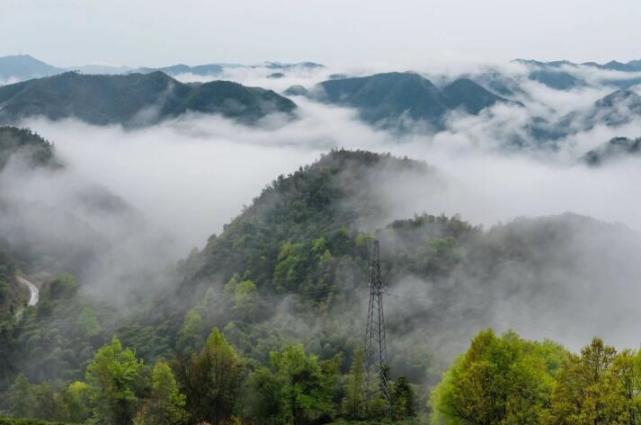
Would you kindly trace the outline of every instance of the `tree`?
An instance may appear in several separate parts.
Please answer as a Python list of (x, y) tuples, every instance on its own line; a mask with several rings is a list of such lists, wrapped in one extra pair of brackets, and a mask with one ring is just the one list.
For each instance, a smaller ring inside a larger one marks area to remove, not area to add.
[(152, 375), (151, 393), (136, 416), (134, 423), (136, 425), (177, 425), (183, 423), (187, 417), (187, 413), (185, 409), (186, 400), (184, 395), (180, 393), (173, 373), (169, 365), (163, 361), (158, 361), (154, 367)]
[(312, 355), (306, 355), (302, 345), (297, 344), (286, 347), (281, 352), (271, 352), (270, 357), (270, 369), (260, 368), (253, 374), (250, 380), (253, 393), (257, 399), (252, 401), (254, 405), (253, 413), (255, 417), (259, 417), (271, 424), (289, 424), (302, 425), (314, 423), (325, 417), (330, 417), (333, 410), (332, 397), (336, 371), (336, 363), (329, 362), (323, 365), (319, 363), (316, 357)]
[(392, 410), (394, 419), (400, 420), (408, 417), (412, 417), (416, 415), (414, 404), (414, 392), (409, 382), (406, 377), (399, 377), (394, 383), (392, 387), (391, 394)]
[(98, 321), (95, 311), (89, 306), (84, 306), (81, 311), (79, 318), (79, 324), (80, 328), (85, 336), (89, 338), (97, 336), (101, 331), (101, 327)]
[(60, 392), (50, 383), (46, 382), (39, 384), (31, 384), (27, 378), (22, 374), (17, 377), (9, 391), (9, 401), (11, 409), (10, 411), (13, 416), (25, 418), (35, 418), (51, 420), (65, 419), (66, 413), (63, 399)]
[(601, 339), (594, 339), (591, 344), (583, 349), (580, 356), (572, 354), (563, 365), (558, 375), (557, 386), (554, 390), (548, 423), (553, 424), (637, 424), (641, 418), (639, 391), (641, 390), (638, 357), (626, 351), (618, 355), (613, 347), (606, 346)]
[(177, 350), (182, 353), (195, 351), (199, 347), (201, 346), (203, 338), (205, 334), (205, 327), (203, 318), (198, 308), (191, 308), (186, 314), (179, 332), (177, 342)]
[(11, 414), (16, 417), (32, 417), (35, 400), (31, 385), (28, 379), (23, 374), (19, 374), (16, 378), (9, 391), (9, 401), (11, 408)]
[(273, 277), (273, 283), (277, 291), (282, 292), (290, 291), (298, 287), (303, 283), (305, 276), (307, 257), (308, 251), (304, 243), (294, 243), (286, 242), (281, 245), (274, 270)]
[(199, 353), (193, 355), (190, 361), (181, 368), (181, 380), (183, 381), (188, 402), (188, 409), (196, 421), (205, 421), (218, 424), (221, 420), (232, 417), (236, 411), (239, 393), (244, 366), (242, 358), (236, 351), (225, 339), (222, 333), (217, 328), (212, 331), (206, 343)]
[(557, 345), (524, 341), (515, 334), (510, 332), (498, 338), (491, 330), (480, 332), (474, 339), (468, 351), (454, 362), (432, 394), (430, 404), (433, 411), (432, 420), (434, 424), (456, 425), (461, 424), (479, 425), (500, 424), (540, 424), (545, 413), (544, 409), (549, 403), (554, 382), (555, 358), (565, 351)]
[(224, 293), (227, 299), (232, 302), (234, 313), (238, 315), (239, 318), (245, 321), (249, 321), (255, 318), (258, 311), (259, 306), (258, 302), (259, 298), (256, 286), (254, 282), (250, 280), (245, 280), (239, 281), (235, 276), (224, 286)]
[(56, 389), (51, 383), (45, 382), (34, 386), (33, 387), (34, 405), (33, 417), (48, 420), (57, 420), (64, 419), (66, 414), (61, 392)]
[(111, 342), (98, 350), (86, 371), (86, 380), (90, 388), (94, 419), (104, 425), (129, 425), (135, 413), (138, 400), (137, 390), (140, 384), (139, 380), (143, 366), (143, 362), (137, 359), (135, 353), (129, 349), (123, 349), (121, 342), (115, 336)]
[(365, 414), (366, 406), (364, 395), (365, 388), (364, 387), (364, 353), (361, 349), (355, 351), (349, 375), (347, 377), (346, 394), (343, 400), (343, 412), (348, 418), (355, 419), (359, 419), (364, 418)]
[(90, 388), (87, 383), (79, 381), (73, 381), (66, 389), (63, 394), (63, 398), (66, 414), (66, 420), (73, 423), (84, 423), (90, 416), (90, 407), (91, 399)]

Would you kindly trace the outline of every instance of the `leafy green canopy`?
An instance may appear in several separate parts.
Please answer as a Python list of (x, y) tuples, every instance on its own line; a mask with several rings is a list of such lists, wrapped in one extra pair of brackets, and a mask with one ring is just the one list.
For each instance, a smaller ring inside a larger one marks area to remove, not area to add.
[(432, 394), (429, 402), (432, 413), (432, 423), (442, 425), (473, 424), (541, 424), (550, 425), (641, 424), (641, 351), (626, 350), (619, 353), (612, 347), (606, 346), (601, 339), (595, 339), (577, 355), (568, 352), (554, 342), (527, 342), (511, 331), (498, 338), (491, 330), (481, 332), (475, 337), (468, 351), (454, 362)]
[(567, 353), (559, 346), (550, 342), (539, 343), (525, 341), (512, 332), (499, 337), (489, 330), (481, 333), (475, 337), (468, 351), (454, 362), (432, 394), (430, 403), (433, 411), (433, 423), (453, 425), (462, 424), (493, 424), (540, 423), (545, 407), (550, 403), (551, 392), (554, 384), (554, 376)]

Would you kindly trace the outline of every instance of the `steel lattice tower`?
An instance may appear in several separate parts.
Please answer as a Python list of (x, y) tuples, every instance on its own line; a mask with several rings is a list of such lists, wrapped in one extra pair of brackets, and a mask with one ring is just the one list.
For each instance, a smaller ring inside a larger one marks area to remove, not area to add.
[(381, 276), (379, 240), (374, 240), (371, 251), (370, 266), (370, 278), (369, 287), (370, 291), (365, 341), (364, 360), (365, 374), (367, 382), (365, 386), (366, 395), (366, 399), (372, 398), (372, 388), (377, 387), (373, 383), (374, 376), (378, 376), (378, 389), (390, 407), (391, 405), (389, 382), (389, 368), (387, 362), (386, 335), (385, 330), (383, 302), (384, 287)]

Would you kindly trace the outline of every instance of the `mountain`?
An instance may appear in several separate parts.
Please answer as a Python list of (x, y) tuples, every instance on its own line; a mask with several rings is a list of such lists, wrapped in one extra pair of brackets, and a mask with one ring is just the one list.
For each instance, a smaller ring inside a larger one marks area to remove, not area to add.
[(558, 90), (570, 90), (578, 87), (582, 87), (586, 85), (585, 81), (567, 72), (552, 70), (539, 69), (529, 73), (529, 79), (540, 83), (550, 88)]
[(548, 62), (529, 59), (516, 59), (511, 62), (529, 66), (541, 68), (559, 68), (569, 66), (578, 66), (578, 64), (567, 60), (547, 61)]
[(517, 95), (522, 95), (526, 92), (521, 88), (519, 81), (497, 70), (490, 69), (476, 74), (469, 74), (462, 77), (471, 79), (481, 86), (493, 92), (499, 96), (507, 98), (511, 98)]
[[(549, 87), (558, 90), (567, 90), (585, 87), (591, 84), (583, 78), (582, 73), (586, 71), (590, 72), (589, 68), (596, 68), (600, 70), (611, 71), (618, 71), (624, 73), (631, 73), (641, 71), (641, 60), (622, 63), (616, 61), (612, 61), (606, 64), (599, 64), (595, 62), (588, 62), (580, 64), (562, 60), (562, 61), (543, 62), (534, 60), (526, 60), (520, 59), (513, 62), (527, 66), (530, 70), (528, 77), (531, 80), (536, 81)], [(609, 74), (604, 73), (600, 77), (597, 73), (597, 79), (600, 84), (612, 86), (622, 89), (626, 89), (641, 83), (641, 77), (629, 75), (609, 73)]]
[(190, 66), (182, 64), (178, 64), (170, 66), (158, 68), (139, 68), (130, 72), (135, 73), (145, 73), (162, 72), (168, 75), (175, 76), (183, 74), (192, 74), (202, 76), (213, 76), (222, 74), (224, 69), (223, 65), (215, 64), (207, 64), (194, 66)]
[[(636, 259), (615, 254), (641, 248), (641, 237), (630, 229), (571, 214), (531, 219), (520, 219), (483, 230), (456, 217), (434, 216), (403, 207), (403, 215), (413, 218), (395, 219), (386, 211), (390, 187), (414, 197), (419, 196), (415, 188), (439, 181), (439, 172), (424, 163), (365, 152), (335, 151), (287, 176), (279, 177), (218, 235), (212, 235), (203, 250), (195, 251), (179, 265), (179, 285), (176, 294), (167, 294), (153, 305), (155, 318), (144, 324), (145, 329), (156, 327), (170, 334), (178, 332), (177, 321), (186, 326), (188, 314), (198, 312), (205, 323), (227, 329), (226, 335), (244, 354), (260, 360), (278, 340), (300, 340), (325, 359), (338, 352), (349, 357), (349, 347), (358, 346), (365, 318), (369, 247), (374, 236), (381, 241), (382, 269), (389, 294), (386, 303), (392, 370), (419, 382), (439, 374), (433, 363), (430, 370), (408, 361), (409, 351), (433, 359), (453, 356), (475, 330), (499, 322), (502, 326), (523, 325), (535, 317), (539, 324), (573, 323), (577, 315), (586, 320), (595, 312), (586, 307), (606, 290), (623, 282), (612, 282), (611, 269), (633, 274), (639, 268)], [(576, 287), (587, 288), (579, 299), (567, 298)], [(604, 242), (612, 249), (611, 255), (601, 256)], [(249, 292), (251, 302), (233, 301)], [(130, 333), (127, 341), (137, 341), (138, 333)], [(626, 303), (625, 311), (636, 308), (632, 303)], [(550, 304), (568, 307), (550, 310)], [(427, 342), (426, 346), (416, 346), (418, 340)], [(384, 183), (393, 179), (395, 183), (388, 187)], [(536, 311), (548, 312), (538, 317)]]
[(68, 72), (75, 72), (92, 75), (119, 75), (141, 73), (146, 74), (160, 71), (171, 76), (178, 76), (186, 74), (191, 74), (204, 77), (221, 76), (226, 68), (265, 68), (276, 71), (306, 70), (310, 71), (324, 69), (324, 65), (313, 62), (288, 63), (274, 62), (267, 62), (257, 65), (250, 65), (219, 63), (211, 63), (191, 66), (183, 64), (178, 64), (161, 67), (139, 67), (96, 65), (81, 65), (73, 67), (58, 67), (50, 65), (29, 55), (16, 55), (0, 57), (0, 83), (20, 81), (51, 76)]
[[(638, 297), (630, 296), (630, 284), (639, 274), (641, 237), (631, 229), (572, 214), (516, 220), (484, 229), (454, 217), (429, 215), (406, 206), (394, 210), (394, 194), (416, 200), (426, 185), (446, 188), (439, 171), (420, 161), (369, 152), (336, 150), (286, 176), (279, 176), (200, 250), (195, 250), (170, 271), (163, 268), (164, 277), (171, 281), (128, 301), (132, 307), (110, 308), (92, 300), (86, 292), (55, 287), (43, 293), (43, 300), (0, 344), (7, 377), (0, 379), (0, 392), (6, 391), (19, 372), (35, 383), (61, 382), (60, 388), (84, 377), (83, 370), (98, 348), (115, 336), (147, 365), (163, 358), (175, 359), (176, 379), (184, 386), (183, 363), (215, 351), (200, 351), (214, 327), (219, 328), (255, 377), (270, 373), (274, 357), (292, 342), (322, 364), (309, 376), (297, 366), (309, 362), (300, 356), (278, 357), (307, 383), (317, 380), (319, 370), (332, 369), (337, 375), (335, 397), (327, 397), (323, 408), (328, 420), (343, 418), (342, 402), (354, 354), (362, 348), (368, 299), (371, 250), (375, 238), (381, 242), (381, 274), (385, 284), (385, 313), (390, 380), (398, 381), (402, 375), (416, 388), (418, 400), (426, 400), (427, 390), (442, 377), (443, 367), (464, 349), (473, 333), (492, 325), (508, 329), (534, 329), (549, 337), (570, 328), (581, 338), (600, 332), (632, 331), (638, 327)], [(237, 397), (253, 406), (255, 385), (246, 386)], [(190, 387), (187, 398), (210, 390), (211, 380), (204, 374), (205, 389)], [(266, 381), (273, 392), (281, 392), (281, 379)], [(610, 309), (603, 299), (614, 300)]]
[(605, 63), (589, 62), (577, 63), (565, 60), (551, 61), (546, 62), (544, 61), (531, 60), (527, 59), (517, 59), (512, 62), (540, 68), (551, 68), (574, 67), (583, 66), (615, 71), (626, 72), (637, 72), (641, 71), (641, 60), (632, 60), (628, 62), (620, 62), (615, 60)]
[(323, 69), (326, 67), (321, 64), (313, 62), (286, 63), (276, 62), (266, 62), (263, 66), (269, 69), (280, 70), (285, 70), (285, 71), (294, 69), (315, 70)]
[[(437, 179), (434, 171), (425, 163), (362, 151), (346, 151), (342, 150), (329, 153), (313, 164), (300, 169), (287, 177), (281, 176), (258, 196), (251, 206), (229, 224), (220, 236), (211, 238), (201, 254), (200, 267), (193, 271), (192, 283), (206, 276), (209, 281), (214, 274), (225, 282), (237, 273), (255, 281), (262, 288), (276, 291), (317, 292), (319, 288), (314, 285), (308, 288), (292, 281), (282, 282), (272, 277), (275, 264), (269, 262), (276, 260), (284, 243), (302, 244), (299, 249), (307, 255), (313, 240), (325, 236), (325, 243), (335, 255), (348, 250), (351, 245), (345, 238), (350, 238), (358, 228), (386, 222), (390, 215), (377, 199), (377, 191), (388, 184), (406, 179)], [(301, 271), (297, 276), (303, 278), (307, 274)]]
[(506, 100), (495, 95), (470, 79), (461, 78), (449, 84), (442, 89), (442, 93), (446, 100), (446, 104), (449, 109), (460, 109), (469, 114), (476, 115), (483, 110), (500, 102), (507, 102)]
[(270, 90), (243, 86), (234, 82), (222, 81), (187, 84), (181, 83), (161, 72), (146, 74), (114, 75), (85, 75), (70, 72), (59, 75), (0, 87), (0, 122), (12, 123), (25, 118), (41, 116), (53, 120), (74, 118), (96, 125), (120, 124), (127, 127), (144, 126), (180, 116), (190, 112), (221, 115), (247, 124), (251, 124), (271, 113), (292, 114), (296, 107), (294, 103)]
[(633, 60), (626, 63), (624, 63), (617, 61), (611, 61), (604, 64), (600, 64), (592, 62), (584, 63), (584, 65), (596, 67), (601, 69), (617, 71), (624, 72), (641, 72), (641, 60)]
[(135, 72), (130, 67), (124, 66), (98, 65), (82, 65), (80, 66), (76, 66), (62, 72), (70, 71), (82, 74), (116, 75)]
[(356, 108), (364, 121), (386, 127), (403, 126), (403, 121), (408, 120), (410, 125), (414, 122), (427, 123), (435, 128), (443, 128), (445, 115), (450, 111), (461, 110), (471, 114), (477, 114), (484, 109), (507, 100), (492, 93), (469, 79), (459, 79), (442, 88), (436, 86), (426, 78), (414, 73), (401, 73), (393, 72), (363, 77), (334, 79), (323, 82), (312, 90), (312, 95), (318, 100), (329, 103)]
[(629, 122), (633, 119), (641, 117), (641, 97), (634, 90), (619, 90), (604, 97), (598, 100), (587, 114), (585, 120), (589, 124), (590, 128), (597, 124), (602, 123), (608, 126), (617, 126), (625, 124)]
[(300, 85), (295, 85), (288, 87), (283, 93), (284, 95), (289, 96), (308, 96), (309, 92), (304, 86)]
[(594, 166), (598, 166), (619, 159), (641, 155), (641, 138), (633, 139), (622, 137), (617, 137), (598, 147), (589, 151), (583, 156), (582, 160), (589, 165)]
[(325, 68), (324, 65), (312, 62), (289, 63), (271, 62), (265, 62), (267, 63), (256, 65), (226, 64), (220, 63), (214, 63), (191, 66), (183, 64), (179, 64), (163, 67), (154, 68), (150, 67), (143, 67), (128, 71), (132, 73), (150, 73), (159, 71), (172, 76), (178, 76), (182, 74), (192, 74), (200, 76), (215, 76), (223, 74), (225, 68), (265, 68), (276, 71), (283, 71), (270, 74), (274, 75), (293, 70), (316, 70)]
[(28, 55), (16, 55), (12, 56), (0, 57), (0, 83), (3, 81), (22, 80), (50, 76), (64, 72), (64, 70), (47, 64)]

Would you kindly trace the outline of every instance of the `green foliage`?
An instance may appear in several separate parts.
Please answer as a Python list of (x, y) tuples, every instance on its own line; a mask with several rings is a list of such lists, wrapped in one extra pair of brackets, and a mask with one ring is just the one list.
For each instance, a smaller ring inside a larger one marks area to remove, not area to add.
[(136, 416), (134, 423), (136, 425), (176, 425), (184, 423), (187, 418), (187, 411), (184, 409), (186, 402), (185, 396), (180, 393), (172, 371), (168, 364), (162, 361), (158, 361), (154, 367), (151, 379), (151, 393)]
[(196, 351), (202, 344), (202, 342), (205, 325), (203, 318), (198, 308), (193, 308), (187, 312), (184, 319), (178, 335), (177, 344), (177, 350), (182, 353)]
[(89, 419), (91, 412), (91, 389), (87, 383), (79, 381), (74, 381), (68, 385), (63, 394), (64, 403), (66, 410), (66, 417), (69, 422), (76, 423), (82, 423)]
[(94, 337), (98, 335), (101, 331), (101, 327), (98, 321), (96, 313), (92, 307), (86, 306), (82, 308), (79, 318), (79, 324), (82, 331), (87, 337)]
[(475, 337), (468, 351), (456, 361), (444, 376), (442, 381), (432, 393), (430, 404), (433, 412), (432, 423), (437, 424), (540, 424), (544, 415), (544, 408), (549, 405), (554, 384), (554, 376), (548, 360), (549, 346), (543, 349), (540, 343), (524, 341), (512, 332), (498, 337), (490, 330), (481, 333)]
[(9, 394), (10, 394), (9, 403), (11, 407), (11, 414), (17, 417), (28, 417), (32, 416), (33, 407), (35, 402), (30, 382), (28, 380), (24, 375), (20, 374), (16, 379), (10, 389)]
[(579, 425), (600, 423), (615, 424), (641, 424), (641, 354), (627, 351), (618, 354), (614, 348), (607, 346), (599, 339), (594, 339), (591, 344), (583, 349), (580, 356), (570, 355), (559, 371), (556, 386), (553, 393), (550, 413), (547, 424), (574, 424)]
[(399, 420), (409, 417), (412, 417), (416, 415), (414, 390), (412, 389), (411, 385), (406, 377), (399, 377), (393, 384), (391, 390), (391, 395), (392, 411), (394, 419)]
[(143, 364), (131, 349), (123, 348), (121, 342), (115, 337), (110, 343), (104, 346), (97, 351), (92, 362), (88, 366), (86, 372), (86, 380), (90, 388), (94, 419), (105, 425), (121, 425), (130, 424), (133, 418), (138, 401), (137, 389), (141, 385), (140, 381)]
[[(13, 372), (13, 380), (16, 371), (24, 373), (31, 382), (56, 381), (69, 382), (82, 379), (86, 365), (91, 359), (95, 352), (113, 332), (115, 322), (123, 318), (115, 313), (115, 309), (93, 301), (77, 289), (75, 278), (63, 275), (50, 281), (44, 278), (38, 305), (34, 308), (26, 309), (19, 322), (3, 328), (3, 324), (0, 319), (0, 354), (6, 349), (7, 355), (1, 358), (6, 359), (7, 368), (0, 368), (0, 378), (3, 372)], [(6, 388), (0, 380), (0, 391)]]
[(50, 300), (55, 301), (62, 299), (67, 299), (74, 296), (78, 289), (78, 283), (74, 276), (68, 273), (65, 273), (58, 276), (47, 285), (43, 295)]
[(183, 359), (178, 363), (179, 377), (183, 385), (188, 402), (187, 407), (193, 419), (197, 421), (206, 421), (212, 423), (218, 423), (235, 415), (238, 407), (238, 396), (242, 382), (244, 367), (243, 360), (235, 350), (225, 339), (223, 335), (218, 329), (214, 329), (199, 353), (193, 355), (189, 360)]
[(325, 417), (330, 417), (334, 414), (332, 399), (335, 381), (336, 365), (331, 363), (320, 364), (315, 356), (306, 354), (302, 345), (291, 345), (279, 352), (272, 352), (270, 356), (270, 368), (261, 367), (254, 372), (249, 380), (255, 399), (251, 401), (250, 407), (254, 417), (261, 418), (266, 424), (292, 424), (301, 425), (314, 423)]
[(71, 423), (54, 422), (35, 419), (20, 419), (14, 418), (0, 417), (0, 425), (71, 425)]
[(234, 316), (243, 321), (252, 321), (256, 319), (259, 307), (260, 300), (255, 283), (250, 280), (239, 281), (235, 275), (224, 287), (224, 293), (226, 296), (228, 301), (231, 302)]
[(306, 272), (305, 263), (307, 259), (306, 254), (308, 251), (303, 243), (294, 243), (286, 242), (281, 246), (278, 254), (276, 266), (274, 271), (273, 280), (276, 290), (280, 292), (289, 292), (296, 288), (297, 284), (301, 283), (305, 278)]
[(60, 392), (52, 383), (31, 384), (24, 375), (18, 375), (10, 390), (9, 405), (11, 414), (16, 417), (34, 418), (52, 420), (63, 420), (67, 418), (67, 408)]
[(497, 338), (491, 331), (484, 331), (475, 338), (466, 354), (459, 358), (444, 376), (442, 381), (433, 392), (430, 403), (433, 410), (432, 420), (433, 424), (544, 424), (548, 425), (641, 424), (641, 351), (634, 352), (627, 350), (619, 353), (612, 347), (606, 346), (601, 339), (595, 339), (577, 355), (568, 353), (552, 342), (537, 343), (524, 341), (511, 332)]
[(366, 413), (365, 387), (364, 364), (364, 353), (361, 348), (354, 353), (353, 361), (348, 375), (346, 379), (346, 391), (342, 406), (343, 413), (347, 418), (354, 419), (361, 419), (365, 417)]

